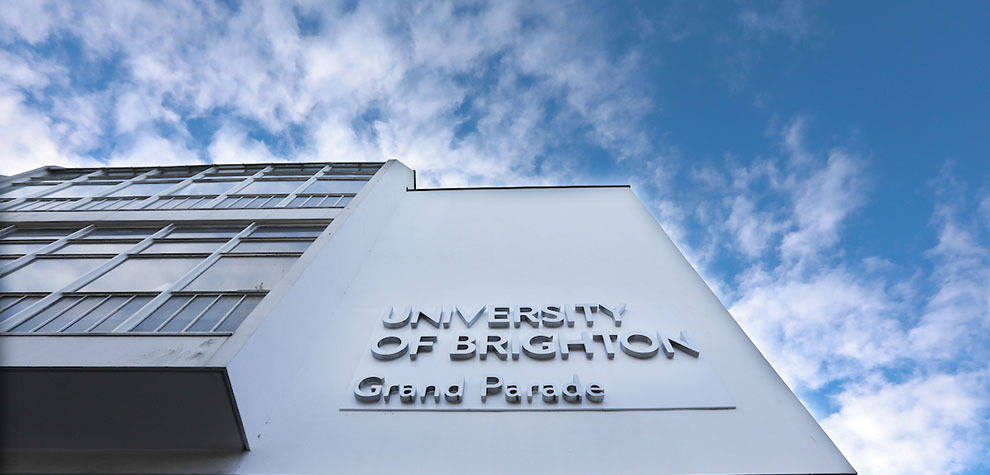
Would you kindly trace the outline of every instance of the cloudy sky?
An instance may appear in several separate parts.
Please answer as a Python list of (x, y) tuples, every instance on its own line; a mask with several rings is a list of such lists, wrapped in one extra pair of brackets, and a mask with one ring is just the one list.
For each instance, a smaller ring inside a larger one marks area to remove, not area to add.
[(374, 161), (396, 158), (419, 171), (420, 183), (429, 186), (579, 183), (630, 183), (728, 308), (861, 473), (977, 473), (989, 471), (990, 425), (990, 58), (987, 5), (858, 2), (761, 4), (722, 2), (624, 3), (483, 2), (403, 4), (398, 2), (184, 3), (6, 1), (0, 4), (0, 174), (16, 173), (43, 165), (81, 166), (270, 161)]

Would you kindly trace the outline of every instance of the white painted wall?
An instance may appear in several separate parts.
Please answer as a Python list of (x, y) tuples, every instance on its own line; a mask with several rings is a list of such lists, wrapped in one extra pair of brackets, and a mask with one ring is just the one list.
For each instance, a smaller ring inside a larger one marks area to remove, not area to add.
[[(230, 362), (230, 375), (252, 451), (236, 454), (20, 454), (8, 459), (16, 470), (165, 471), (267, 473), (695, 473), (852, 473), (852, 469), (801, 403), (797, 400), (628, 188), (586, 188), (399, 192), (372, 196), (362, 203)], [(380, 328), (379, 314), (385, 304), (576, 302), (593, 298), (626, 302), (645, 326), (663, 327), (673, 315), (704, 350), (703, 355), (738, 407), (732, 410), (520, 412), (350, 412), (339, 410), (372, 333)]]

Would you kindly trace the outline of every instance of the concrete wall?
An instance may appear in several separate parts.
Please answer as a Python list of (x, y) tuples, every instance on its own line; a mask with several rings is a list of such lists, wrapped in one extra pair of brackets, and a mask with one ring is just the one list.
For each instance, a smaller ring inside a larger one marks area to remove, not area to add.
[[(38, 470), (344, 473), (769, 473), (849, 473), (853, 470), (628, 188), (401, 191), (402, 173), (383, 173), (381, 179), (395, 181), (359, 205), (279, 303), (230, 359), (229, 372), (252, 450), (241, 453), (139, 453), (14, 454), (6, 459), (13, 470)], [(718, 410), (523, 412), (430, 412), (340, 411), (371, 336), (381, 328), (380, 314), (385, 304), (576, 302), (591, 298), (626, 302), (642, 324), (663, 327), (675, 319), (704, 350), (703, 356), (735, 403), (736, 409)]]

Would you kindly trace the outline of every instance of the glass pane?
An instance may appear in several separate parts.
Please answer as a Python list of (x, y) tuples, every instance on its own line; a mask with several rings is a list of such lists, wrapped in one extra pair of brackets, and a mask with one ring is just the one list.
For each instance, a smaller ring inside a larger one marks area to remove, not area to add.
[(0, 254), (26, 254), (34, 251), (49, 244), (48, 242), (38, 243), (6, 243), (0, 242)]
[(37, 259), (5, 276), (0, 279), (0, 291), (11, 292), (52, 292), (60, 289), (77, 279), (89, 271), (106, 262), (108, 258), (56, 258), (52, 259)]
[(128, 238), (136, 238), (141, 239), (154, 233), (161, 229), (161, 227), (156, 227), (154, 228), (99, 228), (92, 231), (85, 236), (86, 239), (96, 238), (101, 239)]
[[(64, 332), (84, 332), (91, 326), (107, 317), (110, 312), (112, 312), (129, 300), (129, 296), (113, 296), (91, 310), (91, 311), (64, 330)], [(102, 300), (102, 297), (89, 297)], [(65, 325), (64, 323), (58, 327), (60, 328)], [(60, 316), (59, 320), (63, 320)]]
[(144, 182), (140, 183), (134, 183), (121, 190), (119, 190), (108, 195), (117, 197), (122, 196), (150, 196), (163, 191), (170, 187), (174, 186), (177, 182)]
[(140, 253), (142, 254), (171, 253), (211, 253), (223, 244), (223, 242), (166, 242), (156, 242)]
[(17, 296), (4, 296), (0, 302), (0, 321), (1, 323), (42, 298), (39, 296), (27, 296), (23, 297)]
[(216, 330), (220, 332), (234, 332), (244, 319), (257, 305), (262, 300), (263, 296), (247, 296), (234, 310)]
[(68, 235), (78, 230), (78, 228), (72, 228), (68, 229), (64, 228), (18, 228), (11, 233), (4, 236), (1, 238), (5, 240), (9, 239), (13, 240), (20, 239), (57, 239)]
[(178, 257), (176, 258), (130, 258), (82, 288), (81, 291), (91, 292), (110, 291), (163, 291), (203, 259), (198, 257)]
[(177, 296), (169, 298), (166, 302), (153, 312), (134, 328), (129, 331), (136, 332), (152, 332), (167, 319), (170, 317), (192, 298), (188, 296)]
[(102, 183), (100, 184), (86, 184), (81, 183), (77, 184), (74, 184), (64, 189), (52, 193), (45, 196), (47, 198), (55, 198), (72, 197), (79, 198), (92, 196), (105, 191), (117, 185), (117, 184)]
[(271, 290), (284, 275), (295, 261), (296, 257), (240, 257), (226, 256), (221, 258), (203, 273), (186, 286), (183, 290), (204, 291), (218, 290), (222, 291), (253, 290)]
[(127, 250), (136, 244), (132, 242), (91, 243), (83, 242), (75, 242), (69, 243), (55, 251), (51, 254), (118, 254)]
[[(104, 300), (105, 296), (89, 296), (79, 303), (75, 305), (41, 328), (36, 332), (53, 333), (57, 332), (62, 328), (81, 318), (90, 314)], [(49, 316), (55, 314), (50, 312)], [(43, 314), (48, 311), (40, 312)]]
[(221, 182), (194, 182), (187, 185), (179, 190), (172, 193), (174, 195), (218, 195), (230, 189), (235, 185), (241, 182), (237, 181), (223, 181)]
[(240, 301), (241, 297), (236, 295), (226, 295), (219, 298), (221, 299), (211, 306), (206, 312), (188, 331), (193, 332), (205, 332), (209, 331)]
[(325, 226), (297, 226), (295, 227), (260, 227), (251, 234), (252, 237), (317, 237), (325, 228)]
[(244, 188), (236, 192), (239, 194), (286, 194), (291, 192), (305, 182), (301, 180), (299, 181), (255, 181)]
[[(91, 332), (110, 332), (117, 326), (123, 322), (137, 311), (153, 298), (149, 296), (137, 296), (122, 308), (114, 313), (94, 328)], [(75, 329), (71, 331), (84, 331), (89, 327), (81, 328)]]
[(161, 331), (166, 332), (180, 332), (197, 316), (207, 308), (216, 298), (216, 296), (197, 296), (168, 323), (163, 327)]
[(308, 248), (311, 243), (310, 241), (242, 241), (230, 252), (249, 253), (262, 253), (285, 252), (303, 252)]
[(287, 207), (294, 208), (303, 207), (303, 203), (307, 201), (310, 198), (306, 197), (295, 197), (287, 206)]
[(31, 332), (36, 327), (43, 324), (54, 316), (72, 309), (76, 306), (84, 303), (82, 297), (69, 297), (60, 299), (31, 318), (23, 322), (11, 330), (12, 332), (21, 333)]
[(364, 180), (318, 180), (305, 189), (303, 193), (326, 193), (330, 194), (337, 193), (356, 193), (368, 182)]
[(47, 190), (57, 185), (55, 184), (45, 184), (41, 185), (26, 185), (11, 189), (3, 193), (1, 196), (5, 198), (20, 198), (35, 195), (44, 190)]
[(227, 227), (225, 228), (178, 228), (169, 233), (167, 237), (172, 238), (224, 238), (229, 239), (245, 228), (241, 227)]

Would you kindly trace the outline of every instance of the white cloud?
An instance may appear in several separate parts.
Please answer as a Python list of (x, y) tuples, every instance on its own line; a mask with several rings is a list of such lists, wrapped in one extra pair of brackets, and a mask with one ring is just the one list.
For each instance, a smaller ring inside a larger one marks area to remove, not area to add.
[(207, 150), (207, 154), (211, 163), (253, 163), (282, 161), (271, 153), (266, 144), (259, 140), (249, 137), (246, 132), (229, 125), (221, 128), (214, 136)]
[(901, 383), (891, 383), (881, 379), (874, 379), (851, 387), (835, 397), (842, 409), (823, 420), (822, 426), (861, 474), (924, 474), (960, 472), (975, 463), (985, 463), (987, 410), (986, 388), (987, 382), (985, 373), (941, 374), (914, 378)]

